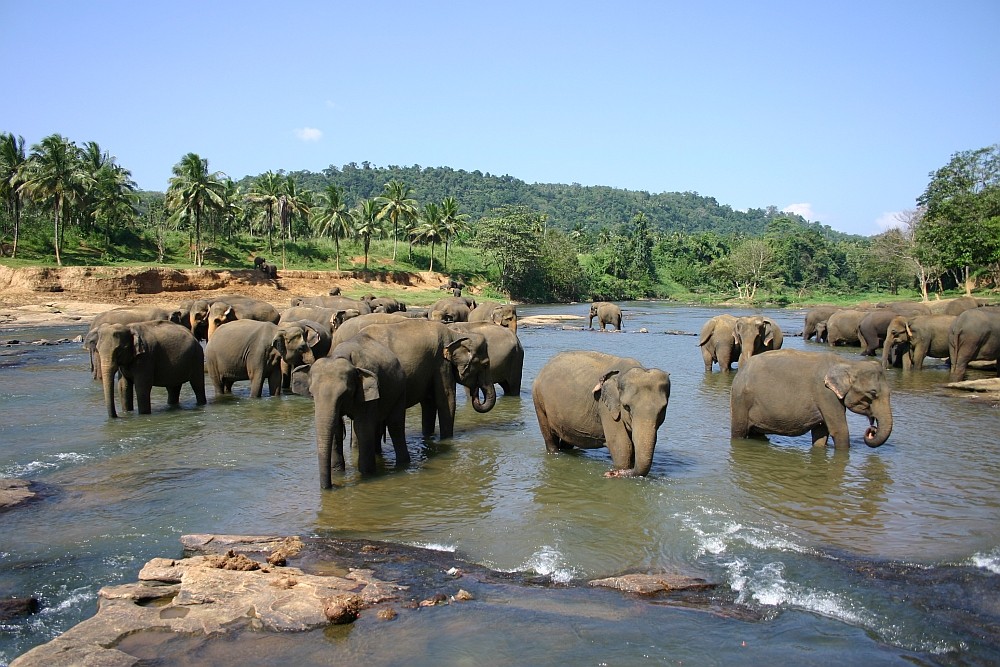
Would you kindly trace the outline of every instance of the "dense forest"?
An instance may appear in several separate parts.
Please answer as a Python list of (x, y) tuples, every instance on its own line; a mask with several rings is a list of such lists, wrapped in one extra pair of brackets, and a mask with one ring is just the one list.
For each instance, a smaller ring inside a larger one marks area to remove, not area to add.
[(899, 227), (873, 237), (847, 235), (772, 207), (739, 211), (698, 193), (652, 193), (597, 186), (526, 183), (515, 178), (440, 167), (377, 167), (366, 162), (312, 172), (267, 172), (238, 181), (209, 169), (208, 160), (192, 152), (181, 157), (164, 192), (139, 192), (128, 171), (95, 142), (80, 144), (55, 133), (29, 148), (14, 133), (0, 133), (0, 251), (9, 260), (85, 264), (138, 263), (232, 267), (248, 266), (255, 256), (266, 254), (284, 268), (446, 271), (488, 284), (499, 295), (526, 301), (657, 298), (738, 299), (751, 303), (787, 303), (826, 296), (907, 290), (938, 290), (997, 286), (1000, 275), (1000, 145), (955, 153), (949, 163), (930, 175), (926, 191), (915, 194), (915, 208), (900, 216)]

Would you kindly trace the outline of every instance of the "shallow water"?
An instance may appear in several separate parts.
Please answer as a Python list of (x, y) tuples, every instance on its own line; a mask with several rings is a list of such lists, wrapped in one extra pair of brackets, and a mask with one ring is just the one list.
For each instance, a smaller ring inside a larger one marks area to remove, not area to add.
[[(100, 387), (90, 379), (87, 355), (75, 345), (0, 348), (0, 477), (20, 477), (45, 483), (51, 496), (0, 517), (0, 595), (36, 594), (44, 607), (36, 616), (0, 625), (0, 664), (93, 614), (100, 586), (132, 580), (149, 557), (180, 555), (179, 535), (202, 532), (366, 537), (454, 550), (465, 559), (503, 570), (530, 570), (565, 581), (636, 571), (678, 570), (720, 582), (766, 620), (751, 622), (632, 601), (587, 590), (509, 598), (505, 610), (420, 613), (401, 622), (284, 637), (262, 636), (238, 642), (247, 655), (289, 654), (297, 664), (328, 664), (331, 648), (381, 664), (479, 664), (687, 662), (729, 664), (775, 660), (799, 664), (932, 662), (982, 664), (1000, 661), (1000, 647), (981, 637), (972, 624), (926, 602), (953, 590), (950, 572), (995, 589), (1000, 569), (1000, 412), (940, 386), (948, 379), (944, 366), (931, 364), (919, 373), (889, 370), (895, 425), (888, 444), (872, 451), (861, 442), (867, 419), (850, 413), (851, 450), (813, 449), (807, 436), (756, 441), (729, 439), (729, 375), (704, 372), (696, 337), (662, 332), (697, 332), (715, 310), (650, 303), (626, 304), (625, 333), (522, 327), (519, 332), (526, 354), (522, 396), (500, 397), (492, 413), (478, 415), (461, 398), (454, 440), (422, 440), (413, 409), (406, 429), (413, 462), (407, 470), (394, 470), (389, 447), (384, 472), (362, 480), (351, 465), (326, 493), (318, 490), (311, 401), (295, 396), (249, 400), (247, 383), (237, 383), (236, 394), (199, 407), (186, 387), (180, 409), (167, 409), (163, 390), (154, 391), (153, 415), (107, 419)], [(548, 358), (563, 349), (593, 349), (629, 356), (671, 373), (672, 396), (648, 479), (603, 479), (611, 463), (605, 450), (547, 455), (529, 397), (532, 380)], [(876, 577), (857, 563), (917, 564), (945, 573), (930, 584)], [(236, 647), (221, 641), (191, 649), (190, 664), (232, 661)], [(788, 333), (801, 331), (803, 311), (768, 311)], [(76, 328), (0, 334), (3, 339), (76, 336)], [(587, 312), (584, 306), (519, 307), (520, 314)], [(828, 349), (787, 335), (785, 348)]]

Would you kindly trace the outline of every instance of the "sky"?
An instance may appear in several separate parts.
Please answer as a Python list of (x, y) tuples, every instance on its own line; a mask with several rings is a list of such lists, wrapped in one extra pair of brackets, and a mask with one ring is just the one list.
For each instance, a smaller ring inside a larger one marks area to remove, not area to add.
[(0, 130), (24, 137), (29, 146), (56, 132), (80, 144), (95, 140), (132, 174), (140, 189), (165, 191), (174, 164), (192, 151), (235, 180), (267, 171), (320, 170), (349, 163), (450, 168), (511, 176), (529, 183), (578, 183), (652, 192), (696, 192), (739, 210), (777, 206), (844, 232), (869, 235), (883, 231), (899, 212), (913, 209), (935, 170), (946, 165), (954, 153), (1000, 143), (1000, 52), (996, 48), (1000, 0), (878, 0), (725, 2), (709, 0), (474, 2), (366, 0), (315, 2), (0, 0)]

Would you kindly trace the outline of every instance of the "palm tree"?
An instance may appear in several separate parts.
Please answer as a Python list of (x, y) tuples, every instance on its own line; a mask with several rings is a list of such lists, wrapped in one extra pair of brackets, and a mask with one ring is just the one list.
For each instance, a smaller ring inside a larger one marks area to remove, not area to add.
[(227, 238), (232, 239), (238, 221), (244, 217), (245, 209), (242, 203), (243, 199), (243, 195), (241, 191), (241, 186), (228, 177), (222, 180), (223, 190), (223, 203), (220, 210), (224, 223), (224, 230)]
[(136, 217), (136, 204), (138, 200), (135, 183), (132, 179), (130, 171), (116, 164), (112, 160), (106, 163), (96, 172), (91, 197), (93, 205), (92, 214), (95, 222), (105, 230), (105, 244), (110, 246), (112, 229), (120, 222), (131, 222)]
[(362, 239), (364, 250), (364, 270), (368, 270), (368, 261), (371, 238), (381, 233), (381, 227), (379, 223), (379, 206), (376, 199), (363, 199), (352, 213), (354, 220), (354, 234)]
[(444, 264), (447, 268), (449, 247), (452, 239), (465, 230), (468, 226), (468, 214), (459, 213), (459, 207), (456, 200), (452, 195), (444, 198), (441, 205), (441, 230), (445, 245), (445, 259)]
[(410, 197), (412, 189), (401, 182), (394, 180), (384, 185), (385, 193), (376, 199), (377, 204), (380, 208), (377, 215), (379, 221), (389, 217), (393, 225), (393, 248), (392, 261), (396, 260), (398, 228), (401, 218), (404, 223), (417, 216), (416, 201)]
[(79, 199), (80, 185), (83, 180), (83, 173), (80, 164), (80, 151), (74, 143), (58, 134), (54, 134), (42, 139), (40, 143), (33, 145), (31, 154), (24, 166), (24, 180), (17, 190), (37, 200), (47, 201), (53, 208), (54, 247), (57, 265), (61, 266), (61, 224), (65, 224), (68, 207)]
[(340, 260), (340, 239), (349, 237), (353, 231), (351, 216), (343, 200), (343, 190), (336, 185), (330, 184), (319, 195), (319, 203), (313, 210), (312, 219), (318, 235), (322, 236), (328, 234), (334, 238), (336, 253), (336, 266), (338, 273), (341, 269)]
[(274, 216), (277, 209), (280, 197), (283, 193), (284, 182), (280, 175), (274, 173), (269, 170), (260, 176), (256, 178), (247, 196), (247, 200), (253, 203), (263, 205), (267, 222), (266, 227), (269, 253), (273, 253), (272, 233)]
[(429, 271), (433, 271), (434, 253), (435, 245), (443, 239), (443, 229), (441, 211), (437, 204), (430, 202), (425, 205), (420, 219), (420, 223), (414, 231), (414, 236), (417, 240), (431, 243), (431, 250)]
[(16, 257), (20, 226), (21, 206), (22, 202), (19, 190), (24, 176), (24, 166), (27, 161), (24, 136), (16, 136), (12, 133), (1, 133), (0, 138), (0, 195), (7, 207), (13, 224), (13, 241), (11, 258)]
[(222, 207), (224, 203), (224, 186), (221, 180), (223, 176), (220, 172), (210, 173), (208, 169), (208, 160), (202, 158), (193, 152), (187, 154), (173, 168), (173, 175), (170, 179), (167, 195), (167, 204), (176, 219), (195, 219), (195, 264), (200, 267), (203, 262), (200, 240), (202, 214)]

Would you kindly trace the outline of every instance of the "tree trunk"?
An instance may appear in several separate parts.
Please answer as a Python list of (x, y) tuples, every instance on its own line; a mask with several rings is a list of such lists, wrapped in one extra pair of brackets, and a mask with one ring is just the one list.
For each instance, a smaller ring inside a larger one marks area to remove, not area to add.
[(62, 206), (61, 196), (57, 201), (54, 213), (54, 245), (56, 261), (58, 266), (61, 266), (60, 245), (60, 210)]

